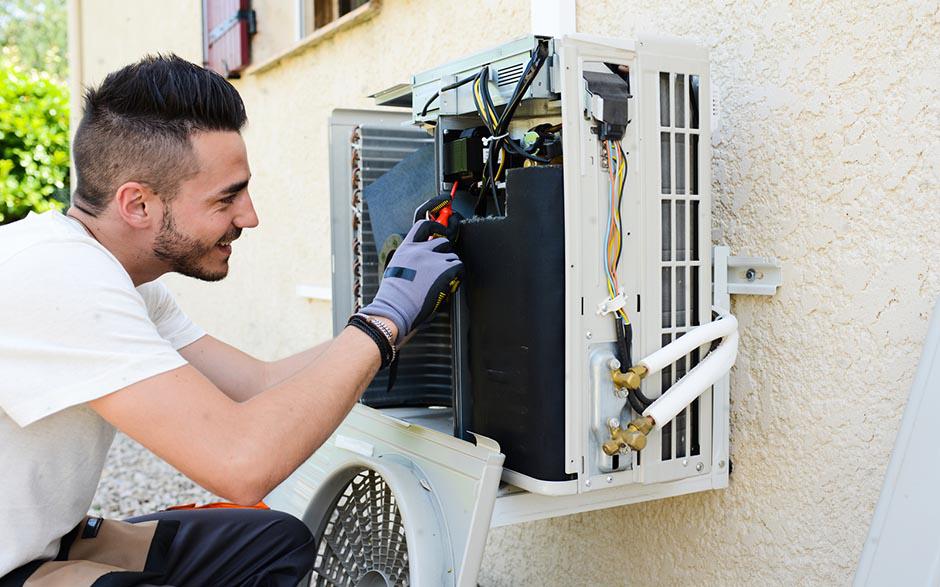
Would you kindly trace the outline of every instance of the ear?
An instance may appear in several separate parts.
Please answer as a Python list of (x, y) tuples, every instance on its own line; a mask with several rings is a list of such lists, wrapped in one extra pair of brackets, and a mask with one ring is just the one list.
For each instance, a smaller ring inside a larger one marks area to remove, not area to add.
[(162, 221), (162, 202), (157, 194), (147, 185), (139, 182), (131, 181), (123, 184), (117, 189), (114, 200), (115, 211), (122, 220), (133, 228), (146, 229)]

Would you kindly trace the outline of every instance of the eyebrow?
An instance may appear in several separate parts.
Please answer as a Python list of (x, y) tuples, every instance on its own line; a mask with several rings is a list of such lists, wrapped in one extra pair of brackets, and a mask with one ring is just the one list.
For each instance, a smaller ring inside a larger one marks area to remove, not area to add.
[(222, 189), (211, 197), (217, 197), (230, 194), (236, 193), (246, 188), (250, 180), (250, 178), (234, 183)]

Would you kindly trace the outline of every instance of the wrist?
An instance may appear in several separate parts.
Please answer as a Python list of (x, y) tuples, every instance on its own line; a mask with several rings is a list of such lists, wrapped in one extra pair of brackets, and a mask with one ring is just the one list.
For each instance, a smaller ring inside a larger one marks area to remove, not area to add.
[(397, 360), (398, 350), (395, 344), (395, 333), (393, 333), (394, 324), (390, 327), (383, 321), (376, 317), (361, 313), (352, 314), (347, 324), (353, 326), (368, 335), (378, 347), (381, 357), (381, 362), (380, 369), (395, 365)]
[(388, 329), (391, 334), (391, 341), (395, 341), (398, 340), (398, 328), (395, 323), (391, 319), (380, 316), (375, 316), (373, 315), (368, 317), (374, 321), (378, 322), (382, 324)]

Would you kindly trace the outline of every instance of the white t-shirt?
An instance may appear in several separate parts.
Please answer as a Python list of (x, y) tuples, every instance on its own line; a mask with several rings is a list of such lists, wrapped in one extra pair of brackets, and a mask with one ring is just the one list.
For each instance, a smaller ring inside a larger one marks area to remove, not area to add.
[(78, 222), (57, 212), (35, 214), (0, 228), (0, 577), (28, 561), (56, 556), (59, 539), (78, 524), (90, 506), (115, 429), (84, 403), (187, 363), (176, 351), (205, 335), (180, 310), (164, 285), (155, 281), (135, 288), (127, 272), (114, 256), (86, 232)]

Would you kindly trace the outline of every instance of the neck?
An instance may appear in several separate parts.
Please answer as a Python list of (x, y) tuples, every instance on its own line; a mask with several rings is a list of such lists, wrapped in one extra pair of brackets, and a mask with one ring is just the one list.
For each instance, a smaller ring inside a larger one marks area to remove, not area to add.
[(122, 227), (104, 217), (109, 211), (102, 212), (100, 216), (95, 216), (79, 204), (73, 203), (65, 214), (76, 220), (84, 227), (86, 231), (115, 257), (119, 261), (130, 277), (135, 287), (154, 280), (168, 271), (162, 264), (146, 253), (149, 249), (146, 243), (140, 243), (141, 236), (128, 229)]

